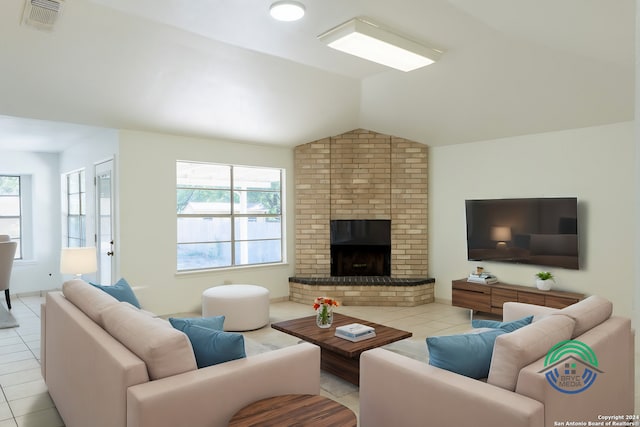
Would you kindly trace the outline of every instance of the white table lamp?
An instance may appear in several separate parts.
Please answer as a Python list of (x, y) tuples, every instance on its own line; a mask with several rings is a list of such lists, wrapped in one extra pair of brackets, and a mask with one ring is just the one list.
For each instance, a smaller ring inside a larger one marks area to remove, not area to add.
[(60, 270), (62, 274), (72, 274), (79, 278), (82, 274), (89, 273), (97, 272), (97, 266), (96, 247), (80, 247), (78, 248), (63, 248), (61, 253)]

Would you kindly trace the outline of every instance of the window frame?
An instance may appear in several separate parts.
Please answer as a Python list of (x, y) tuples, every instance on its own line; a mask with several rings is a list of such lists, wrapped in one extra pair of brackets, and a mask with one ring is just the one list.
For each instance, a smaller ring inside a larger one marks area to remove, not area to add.
[[(213, 182), (211, 186), (188, 186), (179, 184), (180, 177), (176, 176), (176, 200), (177, 222), (176, 245), (177, 250), (176, 257), (176, 268), (178, 273), (183, 273), (236, 268), (243, 268), (268, 265), (281, 264), (286, 263), (285, 245), (286, 239), (285, 212), (284, 208), (285, 200), (285, 168), (228, 164), (182, 160), (177, 160), (176, 165), (176, 172), (181, 164), (206, 165), (227, 168), (229, 173), (229, 186), (224, 188), (216, 187)], [(229, 206), (228, 213), (180, 213), (178, 203), (178, 192), (181, 190), (225, 191), (229, 193)], [(230, 253), (230, 263), (218, 266), (210, 265), (198, 268), (180, 266), (180, 246), (192, 244), (212, 244), (215, 243), (228, 244)], [(185, 218), (208, 219), (228, 219), (228, 240), (180, 241), (180, 220)], [(236, 187), (235, 172), (238, 168), (259, 169), (278, 172), (279, 180), (279, 188), (274, 190)], [(265, 242), (267, 241), (279, 241), (279, 260), (260, 262), (237, 262), (237, 245), (249, 242)], [(252, 192), (277, 194), (279, 200), (278, 213), (261, 213), (249, 212), (243, 213), (237, 211), (236, 196), (242, 193), (248, 194)], [(237, 231), (236, 219), (245, 219), (249, 222), (253, 219), (277, 219), (280, 225), (278, 238), (239, 238)]]
[[(33, 259), (33, 208), (32, 203), (33, 194), (32, 183), (33, 179), (31, 174), (9, 173), (0, 173), (0, 178), (6, 177), (18, 179), (18, 203), (19, 215), (3, 215), (0, 211), (0, 218), (17, 218), (19, 231), (18, 235), (13, 235), (9, 233), (11, 240), (18, 243), (14, 260), (24, 262)], [(16, 195), (1, 195), (0, 197), (16, 197)]]
[[(65, 201), (66, 209), (65, 216), (66, 228), (65, 243), (67, 247), (82, 247), (86, 246), (86, 220), (87, 222), (86, 196), (87, 192), (85, 179), (86, 175), (85, 168), (70, 172), (65, 174)], [(71, 200), (77, 196), (78, 214), (71, 214)], [(71, 226), (71, 218), (78, 218), (77, 226), (76, 230), (78, 237), (71, 235), (72, 228), (76, 228)], [(71, 178), (77, 175), (77, 188), (72, 189), (70, 184)]]

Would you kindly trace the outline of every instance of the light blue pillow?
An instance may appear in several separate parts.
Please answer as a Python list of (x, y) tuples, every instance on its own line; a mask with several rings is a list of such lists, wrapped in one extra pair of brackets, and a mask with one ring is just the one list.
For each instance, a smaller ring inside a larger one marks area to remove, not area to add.
[(508, 322), (501, 322), (490, 320), (484, 320), (480, 319), (476, 320), (472, 320), (472, 327), (477, 328), (486, 328), (501, 329), (507, 332), (512, 332), (518, 329), (531, 323), (533, 319), (533, 316), (528, 316), (521, 319), (516, 320)]
[(429, 353), (429, 364), (433, 366), (454, 372), (465, 376), (477, 379), (485, 378), (488, 376), (495, 339), (506, 332), (500, 329), (493, 329), (485, 332), (443, 336), (428, 337), (426, 340)]
[(226, 332), (207, 328), (192, 324), (187, 324), (183, 331), (188, 337), (191, 342), (198, 368), (201, 368), (221, 363), (246, 357), (243, 334), (238, 333)]
[(171, 317), (168, 319), (173, 327), (184, 332), (184, 328), (188, 325), (195, 325), (203, 327), (222, 331), (225, 318), (224, 314), (219, 316), (208, 317), (190, 318), (175, 318)]
[(140, 309), (141, 307), (139, 302), (132, 289), (125, 279), (121, 278), (120, 280), (113, 285), (108, 286), (106, 285), (102, 285), (90, 282), (91, 285), (99, 289), (100, 289), (122, 302), (127, 302)]

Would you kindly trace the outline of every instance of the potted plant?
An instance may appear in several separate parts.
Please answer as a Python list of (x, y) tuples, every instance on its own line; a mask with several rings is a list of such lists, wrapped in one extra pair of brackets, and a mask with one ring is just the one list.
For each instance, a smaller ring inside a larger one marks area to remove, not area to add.
[(552, 273), (547, 271), (542, 271), (537, 273), (536, 274), (536, 285), (538, 289), (543, 290), (550, 290), (553, 284), (555, 283), (554, 278)]

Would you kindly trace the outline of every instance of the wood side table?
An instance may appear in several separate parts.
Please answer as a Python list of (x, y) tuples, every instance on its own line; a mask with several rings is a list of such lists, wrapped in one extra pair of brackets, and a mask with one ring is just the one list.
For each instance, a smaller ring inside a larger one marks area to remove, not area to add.
[(319, 395), (290, 394), (267, 398), (252, 403), (238, 411), (230, 420), (229, 427), (279, 427), (286, 426), (331, 427), (357, 427), (356, 415), (348, 408), (335, 401)]

